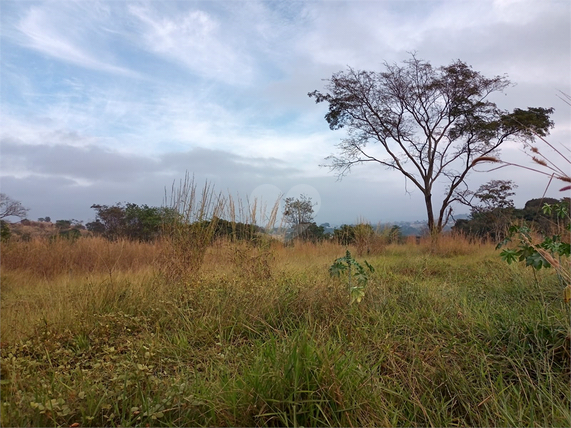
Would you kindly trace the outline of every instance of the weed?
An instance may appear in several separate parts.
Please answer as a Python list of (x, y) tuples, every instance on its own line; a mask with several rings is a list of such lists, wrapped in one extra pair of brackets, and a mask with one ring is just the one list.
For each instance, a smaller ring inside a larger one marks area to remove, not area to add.
[[(560, 284), (563, 288), (563, 298), (566, 303), (571, 302), (571, 274), (569, 270), (570, 243), (563, 240), (561, 234), (556, 234), (550, 237), (544, 237), (543, 241), (537, 244), (533, 244), (533, 239), (531, 235), (531, 230), (525, 226), (518, 226), (512, 225), (509, 230), (506, 239), (498, 244), (496, 250), (505, 246), (517, 237), (518, 245), (516, 249), (505, 248), (500, 254), (503, 260), (510, 264), (515, 261), (525, 261), (526, 266), (530, 266), (536, 270), (553, 267), (556, 271)], [(571, 230), (569, 211), (568, 206), (562, 203), (553, 205), (545, 204), (543, 207), (543, 211), (550, 214), (554, 211), (557, 213), (558, 229), (562, 229), (559, 220), (564, 221), (566, 220), (564, 229)]]
[[(365, 289), (369, 279), (368, 273), (351, 255), (350, 251), (348, 249), (344, 257), (336, 259), (329, 269), (330, 275), (333, 276), (340, 277), (342, 273), (347, 272), (347, 282), (351, 304), (355, 302), (360, 303), (365, 294)], [(374, 268), (366, 261), (364, 261), (365, 265), (370, 272), (374, 272)]]

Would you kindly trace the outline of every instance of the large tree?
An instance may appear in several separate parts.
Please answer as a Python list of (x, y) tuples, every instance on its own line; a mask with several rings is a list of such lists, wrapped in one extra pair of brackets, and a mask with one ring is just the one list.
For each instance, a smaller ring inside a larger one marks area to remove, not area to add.
[[(478, 158), (493, 156), (504, 142), (511, 140), (532, 140), (535, 134), (545, 136), (553, 125), (549, 117), (554, 109), (540, 108), (516, 109), (512, 112), (502, 111), (488, 98), (492, 93), (503, 91), (510, 83), (506, 77), (498, 76), (487, 78), (460, 60), (439, 68), (413, 56), (401, 65), (384, 63), (384, 72), (362, 71), (350, 68), (334, 74), (326, 86), (326, 92), (315, 91), (307, 94), (318, 102), (328, 102), (329, 110), (325, 117), (331, 129), (348, 128), (347, 137), (338, 145), (339, 153), (328, 157), (329, 167), (341, 177), (349, 172), (353, 166), (366, 163), (374, 163), (400, 172), (422, 192), (427, 210), (428, 227), (432, 233), (439, 233), (447, 222), (452, 204), (466, 187), (465, 179)], [(442, 181), (447, 186), (439, 206), (434, 206), (433, 187)]]

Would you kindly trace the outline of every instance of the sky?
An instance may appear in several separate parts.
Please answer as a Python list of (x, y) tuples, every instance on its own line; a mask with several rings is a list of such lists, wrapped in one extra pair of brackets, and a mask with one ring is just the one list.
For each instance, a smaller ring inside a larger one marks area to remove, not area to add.
[[(324, 118), (328, 105), (318, 104), (306, 94), (323, 89), (331, 75), (348, 67), (382, 72), (384, 63), (403, 63), (412, 53), (436, 67), (461, 59), (486, 76), (507, 75), (513, 85), (493, 99), (500, 108), (555, 107), (554, 126), (547, 141), (558, 147), (571, 147), (571, 107), (560, 99), (560, 91), (571, 95), (571, 2), (567, 0), (329, 1), (51, 1), (1, 0), (0, 11), (0, 190), (29, 209), (28, 218), (94, 220), (93, 204), (135, 203), (159, 207), (175, 184), (189, 172), (199, 184), (207, 180), (217, 189), (247, 201), (257, 199), (271, 205), (281, 197), (305, 195), (313, 199), (316, 223), (354, 223), (362, 218), (373, 223), (424, 220), (426, 216), (422, 194), (398, 172), (371, 165), (358, 166), (341, 180), (324, 165), (346, 133), (330, 130)], [(467, 180), (473, 190), (493, 179), (511, 179), (518, 184), (514, 200), (517, 207), (544, 194), (549, 178), (514, 167), (492, 172), (480, 168)], [(505, 144), (502, 159), (530, 164), (518, 144)], [(560, 199), (559, 184), (550, 184), (546, 195)], [(443, 184), (434, 193), (436, 201), (443, 193)], [(456, 214), (469, 211), (459, 205)]]

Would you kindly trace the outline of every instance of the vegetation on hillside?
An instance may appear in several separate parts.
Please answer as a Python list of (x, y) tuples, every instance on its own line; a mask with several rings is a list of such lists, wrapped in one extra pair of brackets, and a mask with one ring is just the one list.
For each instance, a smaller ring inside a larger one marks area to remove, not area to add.
[(516, 208), (512, 206), (503, 208), (495, 207), (490, 209), (480, 208), (472, 211), (470, 218), (457, 220), (453, 228), (457, 232), (459, 232), (471, 237), (482, 239), (489, 239), (493, 242), (499, 242), (505, 238), (511, 225), (525, 225), (534, 231), (542, 235), (551, 235), (555, 233), (560, 233), (569, 223), (568, 219), (558, 220), (556, 211), (545, 212), (542, 208), (546, 205), (570, 207), (570, 200), (567, 196), (561, 199), (547, 198), (540, 198), (532, 199), (526, 202), (523, 208)]

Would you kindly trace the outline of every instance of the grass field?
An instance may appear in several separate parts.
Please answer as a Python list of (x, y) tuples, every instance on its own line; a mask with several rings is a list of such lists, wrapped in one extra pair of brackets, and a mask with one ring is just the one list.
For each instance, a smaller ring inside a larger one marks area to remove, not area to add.
[(1, 296), (1, 426), (509, 426), (570, 426), (570, 311), (561, 298), (561, 286), (552, 270), (533, 272), (522, 265), (504, 263), (491, 245), (470, 245), (461, 239), (442, 239), (438, 245), (388, 245), (356, 259), (374, 266), (362, 303), (350, 304), (349, 292), (343, 279), (329, 277), (328, 267), (346, 252), (344, 247), (332, 244), (298, 244), (292, 247), (268, 243), (259, 247), (221, 242), (209, 248), (200, 272), (182, 282), (169, 282), (160, 268), (161, 245), (93, 239), (17, 242), (2, 245)]

